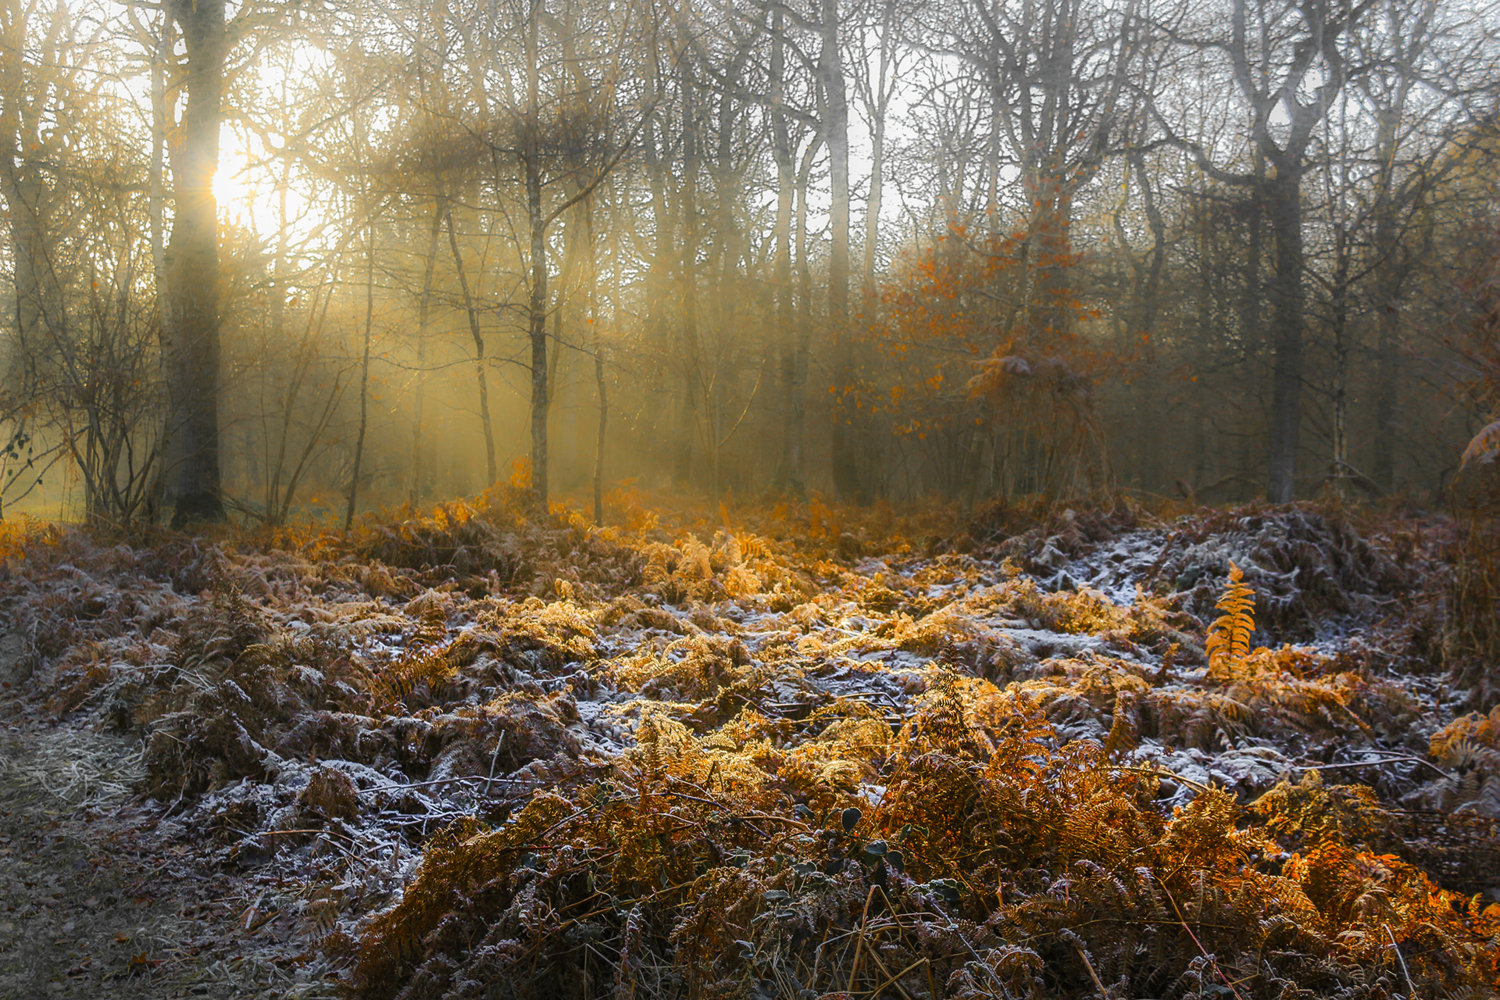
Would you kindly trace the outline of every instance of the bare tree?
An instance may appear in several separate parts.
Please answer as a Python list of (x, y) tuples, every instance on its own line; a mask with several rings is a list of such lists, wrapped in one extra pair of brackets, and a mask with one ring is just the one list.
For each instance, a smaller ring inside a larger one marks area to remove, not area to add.
[(1200, 48), (1222, 54), (1235, 94), (1248, 120), (1249, 151), (1256, 168), (1247, 171), (1226, 166), (1204, 146), (1174, 134), (1173, 138), (1191, 151), (1199, 165), (1217, 181), (1246, 190), (1269, 225), (1274, 247), (1272, 267), (1264, 287), (1269, 301), (1274, 359), (1270, 417), (1269, 498), (1278, 503), (1293, 499), (1302, 410), (1302, 388), (1304, 379), (1305, 277), (1303, 179), (1312, 166), (1318, 126), (1352, 73), (1348, 50), (1351, 27), (1367, 15), (1374, 0), (1338, 5), (1270, 0), (1230, 0), (1227, 33), (1219, 32), (1196, 43)]

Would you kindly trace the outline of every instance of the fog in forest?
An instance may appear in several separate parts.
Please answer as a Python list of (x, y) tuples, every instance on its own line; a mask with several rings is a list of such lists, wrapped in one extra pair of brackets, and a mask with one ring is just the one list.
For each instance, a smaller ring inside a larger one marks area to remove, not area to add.
[(821, 494), (856, 503), (1133, 492), (1208, 502), (1334, 496), (1444, 502), (1464, 454), (1487, 455), (1500, 381), (1500, 12), (1489, 0), (1333, 3), (1277, 0), (869, 0), (691, 5), (635, 0), (100, 4), (89, 0), (7, 0), (0, 9), (0, 202), (4, 203), (0, 498), (5, 512), (111, 521), (347, 519), (372, 508), (472, 495), (500, 482), (589, 506), (623, 483), (722, 498)]
[(69, 0), (0, 2), (0, 997), (494, 1000), (1019, 1000), (1500, 998), (1500, 189), (1500, 0)]

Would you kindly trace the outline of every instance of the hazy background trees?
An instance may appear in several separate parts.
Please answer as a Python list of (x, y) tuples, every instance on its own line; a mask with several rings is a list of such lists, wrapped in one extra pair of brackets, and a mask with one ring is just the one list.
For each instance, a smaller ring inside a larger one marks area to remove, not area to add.
[(331, 3), (313, 15), (241, 3), (120, 6), (88, 0), (2, 0), (0, 11), (0, 199), (5, 212), (0, 501), (49, 513), (121, 520), (230, 512), (278, 523), (305, 508), (351, 517), (361, 507), (471, 493), (503, 480), (579, 495), (630, 477), (722, 495), (825, 490), (855, 500), (1129, 489), (1212, 500), (1337, 494), (1435, 499), (1451, 479), (1464, 443), (1496, 406), (1485, 289), (1492, 289), (1500, 145), (1500, 12), (1491, 1), (1311, 0), (737, 0), (699, 7), (659, 0)]

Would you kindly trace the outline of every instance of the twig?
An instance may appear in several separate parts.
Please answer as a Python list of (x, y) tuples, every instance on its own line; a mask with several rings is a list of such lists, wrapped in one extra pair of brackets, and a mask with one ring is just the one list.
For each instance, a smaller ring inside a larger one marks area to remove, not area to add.
[[(897, 973), (892, 975), (881, 959), (876, 949), (872, 946), (868, 951), (869, 956), (886, 979), (877, 987), (869, 992), (869, 996), (878, 996), (887, 986), (891, 986), (906, 1000), (912, 999), (899, 982), (899, 978), (926, 959), (920, 960)], [(868, 908), (875, 892), (879, 891), (887, 907), (893, 906), (889, 897), (879, 885), (873, 885), (867, 898), (861, 920), (861, 930), (857, 941), (853, 967), (850, 978), (849, 991), (853, 993), (853, 985), (858, 969), (867, 923)]]
[(1382, 924), (1386, 932), (1399, 963), (1408, 987), (1410, 1000), (1417, 1000), (1417, 991), (1411, 979), (1407, 965), (1391, 930), (1387, 922)]
[(1107, 997), (1108, 993), (1097, 973), (1082, 943), (1075, 936), (1073, 942), (1074, 946), (1083, 962), (1091, 980), (1099, 991), (1102, 997)]
[(285, 829), (266, 830), (247, 835), (249, 839), (254, 840), (264, 836), (291, 835), (306, 835), (325, 836), (329, 837), (328, 843), (348, 856), (357, 860), (366, 861), (361, 855), (337, 842), (333, 837), (343, 837), (356, 847), (362, 846), (357, 840), (342, 832), (329, 829), (305, 828)]
[(1390, 763), (1410, 762), (1425, 765), (1450, 781), (1457, 781), (1456, 777), (1425, 758), (1409, 755), (1383, 757), (1371, 760), (1314, 765), (1290, 765), (1295, 769), (1305, 771), (1314, 771), (1375, 766)]
[(505, 731), (501, 730), (498, 736), (495, 749), (493, 753), (485, 788), (484, 794), (488, 796), (492, 782), (493, 782), (495, 769), (498, 761), (498, 756), (504, 741)]
[[(378, 788), (377, 791), (407, 790), (442, 785), (454, 785), (475, 786), (481, 783), (477, 779), (454, 776), (450, 777), (402, 784), (398, 783)], [(485, 779), (485, 789), (483, 794), (488, 794), (490, 784), (499, 783), (505, 785), (514, 785), (532, 789), (541, 787), (541, 782), (528, 779), (502, 778), (492, 778)]]
[(863, 909), (860, 924), (860, 929), (858, 934), (847, 986), (847, 991), (852, 993), (859, 969), (864, 939), (864, 930), (867, 920), (869, 907), (879, 886), (872, 886), (868, 893)]
[(1201, 792), (1208, 792), (1213, 790), (1212, 786), (1189, 779), (1181, 775), (1164, 768), (1154, 768), (1130, 766), (1110, 766), (1107, 770), (1142, 774), (1159, 778), (1163, 778), (1192, 787)]
[(1184, 917), (1170, 890), (1159, 876), (1154, 876), (1166, 895), (1174, 910), (1182, 927), (1186, 931), (1205, 959), (1211, 963), (1221, 979), (1238, 1000), (1244, 1000), (1233, 983), (1224, 973), (1213, 956), (1208, 953)]
[(925, 958), (917, 960), (895, 974), (890, 973), (876, 951), (872, 949), (869, 953), (871, 959), (887, 978), (879, 985), (868, 992), (871, 997), (878, 997), (888, 986), (892, 987), (906, 1000), (913, 1000), (899, 982), (900, 977), (928, 960)]

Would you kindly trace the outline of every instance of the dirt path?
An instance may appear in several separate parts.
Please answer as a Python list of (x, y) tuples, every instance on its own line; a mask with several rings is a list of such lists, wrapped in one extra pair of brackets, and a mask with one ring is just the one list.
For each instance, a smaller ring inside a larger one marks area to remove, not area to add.
[(15, 706), (0, 703), (0, 999), (52, 996), (117, 998), (123, 1000), (189, 997), (321, 997), (333, 994), (310, 957), (289, 956), (272, 935), (244, 932), (245, 895), (230, 878), (206, 867), (205, 859), (153, 832), (153, 819), (132, 801), (130, 790), (140, 771), (140, 747), (133, 739), (17, 720)]

